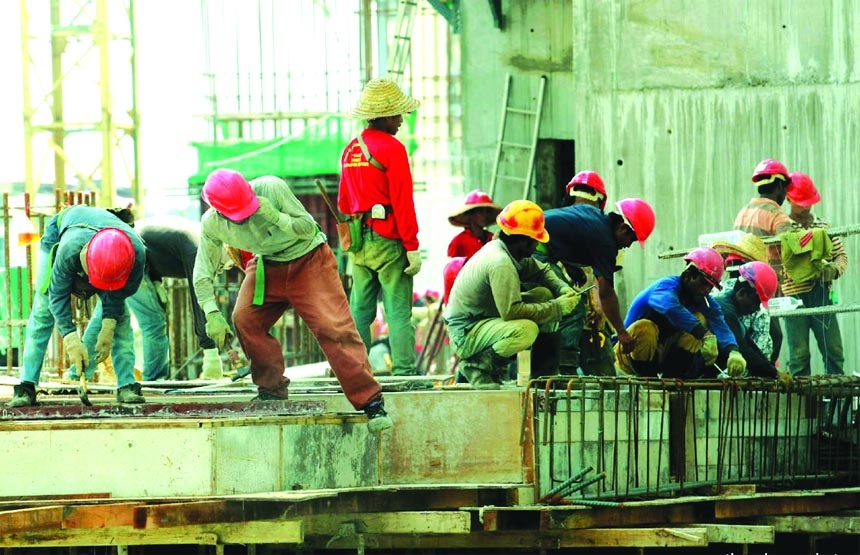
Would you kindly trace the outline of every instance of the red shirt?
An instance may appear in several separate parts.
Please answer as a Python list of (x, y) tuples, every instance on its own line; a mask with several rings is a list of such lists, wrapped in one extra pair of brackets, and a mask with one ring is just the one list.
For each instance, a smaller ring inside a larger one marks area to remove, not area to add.
[(461, 257), (469, 258), (474, 254), (489, 241), (493, 239), (493, 235), (490, 231), (485, 233), (485, 241), (478, 237), (468, 228), (467, 228), (453, 238), (448, 247), (448, 257)]
[(369, 164), (362, 152), (357, 139), (353, 139), (344, 150), (341, 161), (342, 170), (338, 194), (338, 209), (345, 214), (369, 213), (373, 205), (381, 204), (391, 209), (384, 220), (369, 220), (372, 230), (385, 238), (402, 240), (404, 248), (408, 251), (418, 250), (418, 228), (413, 195), (413, 184), (407, 152), (403, 144), (391, 134), (373, 129), (364, 129), (362, 135), (369, 154), (386, 168), (384, 172)]

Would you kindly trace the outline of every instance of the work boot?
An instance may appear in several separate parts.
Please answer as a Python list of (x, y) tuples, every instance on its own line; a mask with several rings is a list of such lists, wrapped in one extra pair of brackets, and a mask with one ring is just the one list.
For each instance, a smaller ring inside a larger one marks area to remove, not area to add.
[(138, 383), (133, 383), (120, 387), (117, 391), (116, 395), (117, 399), (120, 403), (131, 404), (141, 404), (145, 403), (145, 399), (141, 393), (141, 385)]
[(284, 381), (276, 389), (270, 389), (258, 387), (258, 395), (251, 400), (252, 402), (257, 401), (284, 401), (288, 400), (288, 391), (289, 381)]
[(466, 359), (461, 360), (459, 371), (468, 381), (474, 389), (485, 390), (496, 390), (501, 388), (501, 375), (494, 366), (497, 358), (501, 358), (490, 347)]
[(202, 363), (201, 379), (212, 380), (216, 380), (223, 377), (222, 361), (218, 353), (218, 348), (212, 348), (210, 349), (204, 349), (203, 352), (204, 353)]
[(29, 406), (37, 406), (36, 397), (35, 384), (28, 382), (23, 382), (18, 385), (15, 385), (13, 389), (14, 393), (13, 398), (5, 405), (10, 408)]
[(380, 397), (379, 399), (370, 403), (363, 409), (368, 418), (368, 431), (375, 434), (384, 430), (390, 428), (394, 425), (392, 420), (387, 414), (384, 408), (384, 400)]

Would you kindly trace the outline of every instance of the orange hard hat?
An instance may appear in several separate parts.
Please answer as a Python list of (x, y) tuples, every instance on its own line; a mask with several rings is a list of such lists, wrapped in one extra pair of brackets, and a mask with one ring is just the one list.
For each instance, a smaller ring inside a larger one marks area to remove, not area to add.
[(236, 222), (244, 220), (251, 216), (259, 207), (259, 200), (248, 182), (242, 174), (236, 171), (228, 169), (217, 169), (210, 173), (206, 180), (201, 193), (202, 199), (215, 210), (230, 220)]
[(91, 285), (97, 289), (105, 291), (113, 291), (121, 289), (127, 282), (135, 261), (134, 247), (126, 232), (116, 228), (103, 228), (94, 234), (88, 244), (85, 255), (87, 267), (87, 274)]
[(516, 200), (504, 207), (497, 218), (497, 223), (502, 230), (510, 235), (526, 235), (542, 243), (549, 242), (549, 235), (545, 228), (545, 220), (543, 211), (536, 203), (526, 200)]
[(724, 271), (724, 261), (721, 255), (715, 249), (708, 247), (700, 247), (693, 250), (684, 257), (683, 259), (698, 269), (704, 276), (710, 285), (718, 289), (722, 289), (720, 284)]
[(762, 262), (755, 261), (744, 264), (739, 267), (739, 279), (749, 282), (754, 287), (762, 305), (766, 306), (768, 302), (774, 295), (778, 287), (778, 279), (775, 271), (769, 264)]
[(793, 204), (803, 207), (809, 207), (818, 203), (821, 199), (820, 195), (811, 178), (806, 174), (799, 172), (792, 172), (790, 175), (790, 183), (788, 187), (786, 197)]
[(776, 178), (786, 182), (789, 180), (789, 173), (785, 165), (774, 159), (764, 159), (755, 168), (751, 179), (758, 186), (766, 185), (773, 182)]
[(652, 208), (646, 201), (636, 198), (628, 198), (616, 202), (616, 207), (623, 218), (625, 223), (633, 230), (641, 246), (644, 248), (644, 243), (654, 230), (656, 223), (656, 219), (655, 214)]

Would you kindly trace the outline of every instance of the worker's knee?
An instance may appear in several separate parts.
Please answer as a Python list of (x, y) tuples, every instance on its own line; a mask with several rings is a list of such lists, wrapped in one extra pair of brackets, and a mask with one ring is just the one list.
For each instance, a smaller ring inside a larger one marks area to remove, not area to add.
[(509, 322), (510, 328), (504, 339), (494, 343), (493, 348), (495, 352), (504, 357), (510, 357), (515, 355), (520, 352), (530, 348), (537, 338), (539, 331), (539, 327), (534, 321), (522, 319)]
[(548, 288), (539, 286), (528, 290), (521, 293), (522, 301), (526, 303), (540, 303), (547, 302), (555, 298), (554, 296)]
[(649, 361), (654, 360), (657, 354), (659, 334), (659, 327), (652, 321), (645, 319), (634, 322), (628, 329), (629, 334), (635, 338), (635, 347), (630, 354), (631, 358), (636, 361)]

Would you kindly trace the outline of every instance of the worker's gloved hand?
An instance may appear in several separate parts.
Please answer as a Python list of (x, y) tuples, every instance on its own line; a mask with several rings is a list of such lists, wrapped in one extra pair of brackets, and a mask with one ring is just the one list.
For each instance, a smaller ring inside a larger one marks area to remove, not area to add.
[(221, 312), (216, 310), (207, 314), (205, 329), (208, 336), (215, 342), (218, 349), (222, 349), (226, 343), (228, 339), (232, 334), (228, 324)]
[(561, 288), (559, 295), (561, 296), (565, 295), (574, 294), (575, 290), (571, 287), (567, 286)]
[(269, 199), (265, 197), (258, 197), (259, 206), (257, 210), (254, 214), (254, 216), (270, 224), (277, 224), (281, 214), (273, 205)]
[(726, 370), (730, 377), (735, 378), (743, 377), (746, 370), (746, 361), (739, 351), (733, 351), (729, 353)]
[(110, 355), (113, 343), (115, 330), (117, 322), (115, 319), (109, 318), (102, 319), (101, 329), (98, 335), (95, 348), (96, 352), (96, 362), (101, 363)]
[(64, 349), (68, 357), (70, 365), (74, 365), (79, 375), (84, 374), (89, 363), (89, 359), (87, 349), (83, 344), (77, 331), (74, 331), (64, 336), (63, 341)]
[(618, 332), (617, 337), (618, 343), (621, 347), (621, 353), (632, 353), (635, 348), (636, 344), (636, 339), (628, 331), (625, 330)]
[(703, 358), (705, 366), (711, 366), (716, 362), (718, 355), (718, 344), (716, 336), (713, 334), (708, 334), (703, 337), (700, 352)]
[(838, 271), (836, 267), (833, 263), (829, 262), (825, 262), (822, 266), (820, 278), (822, 282), (831, 282), (839, 277)]
[(404, 269), (404, 273), (409, 276), (414, 276), (420, 271), (422, 263), (419, 251), (407, 251), (406, 254), (408, 262), (408, 266)]
[(570, 314), (579, 303), (581, 298), (579, 294), (574, 293), (571, 293), (560, 296), (556, 300), (559, 305), (560, 310), (562, 317)]
[(781, 388), (788, 390), (792, 389), (794, 383), (793, 376), (790, 372), (785, 371), (777, 370), (777, 380)]

